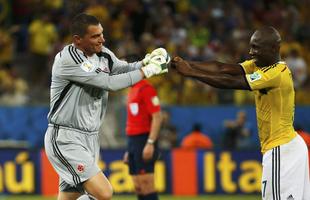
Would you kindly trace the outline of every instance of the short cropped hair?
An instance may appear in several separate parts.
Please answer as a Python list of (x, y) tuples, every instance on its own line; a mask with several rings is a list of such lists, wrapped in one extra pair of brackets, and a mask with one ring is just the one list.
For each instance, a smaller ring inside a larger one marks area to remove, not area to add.
[(91, 15), (89, 15), (85, 13), (81, 13), (77, 15), (73, 18), (73, 20), (71, 26), (71, 34), (74, 35), (78, 35), (82, 37), (83, 36), (86, 34), (88, 26), (93, 25), (97, 25), (100, 23), (98, 19), (95, 17)]

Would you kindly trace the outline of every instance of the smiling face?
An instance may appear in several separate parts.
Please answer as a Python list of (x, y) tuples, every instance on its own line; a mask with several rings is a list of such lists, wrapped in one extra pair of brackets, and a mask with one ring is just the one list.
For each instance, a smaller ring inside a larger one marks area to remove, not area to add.
[(100, 23), (97, 25), (89, 25), (86, 30), (86, 32), (83, 36), (75, 35), (73, 37), (75, 45), (80, 49), (88, 56), (92, 56), (93, 54), (101, 52), (103, 44), (104, 44), (105, 40), (103, 36), (103, 29)]
[(263, 67), (271, 65), (279, 61), (280, 58), (279, 53), (279, 44), (281, 39), (280, 38), (278, 32), (275, 31), (275, 29), (271, 29), (270, 27), (262, 29), (256, 31), (252, 36), (250, 42), (250, 51), (249, 53), (252, 59), (254, 59), (257, 66), (259, 67)]

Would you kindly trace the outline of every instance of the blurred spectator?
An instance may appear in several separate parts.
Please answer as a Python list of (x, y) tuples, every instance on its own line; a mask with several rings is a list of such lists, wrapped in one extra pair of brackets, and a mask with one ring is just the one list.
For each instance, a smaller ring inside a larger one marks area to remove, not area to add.
[(253, 146), (251, 140), (251, 132), (250, 125), (247, 121), (247, 115), (245, 111), (242, 110), (238, 112), (235, 120), (228, 120), (224, 122), (225, 129), (224, 133), (223, 144), (223, 149), (232, 150), (240, 150), (253, 148)]
[(12, 106), (16, 106), (25, 105), (28, 101), (28, 86), (27, 82), (20, 77), (17, 72), (15, 67), (11, 66), (8, 68), (9, 67), (4, 67), (0, 69), (0, 92), (1, 90), (0, 97), (0, 103), (1, 105)]
[[(92, 14), (100, 18), (105, 28), (105, 34), (111, 39), (106, 41), (106, 45), (116, 52), (121, 58), (127, 54), (141, 54), (141, 52), (150, 51), (159, 46), (165, 47), (172, 56), (179, 55), (190, 60), (205, 60), (214, 59), (226, 62), (238, 62), (243, 59), (248, 52), (247, 46), (251, 30), (264, 24), (275, 25), (284, 36), (281, 48), (281, 55), (297, 65), (298, 73), (293, 73), (295, 85), (302, 97), (307, 93), (307, 73), (301, 72), (300, 68), (307, 69), (307, 65), (310, 61), (309, 24), (309, 5), (304, 1), (266, 1), (262, 0), (254, 1), (209, 1), (172, 0), (150, 1), (135, 0), (131, 1), (117, 0), (83, 0), (71, 1), (57, 0), (53, 1), (45, 0), (40, 0), (40, 4), (35, 0), (15, 0), (11, 2), (11, 11), (7, 9), (7, 2), (4, 10), (5, 16), (0, 33), (0, 61), (7, 59), (23, 63), (18, 68), (27, 79), (29, 86), (33, 89), (29, 92), (42, 91), (47, 84), (49, 75), (48, 60), (52, 57), (53, 49), (57, 49), (67, 43), (68, 28), (73, 14), (79, 12), (84, 12)], [(155, 83), (163, 104), (170, 105), (176, 104), (180, 105), (239, 104), (253, 103), (253, 98), (247, 94), (239, 92), (233, 93), (229, 91), (203, 87), (196, 81), (184, 80), (175, 73), (169, 73), (168, 77), (157, 79)], [(310, 104), (310, 98), (295, 98), (297, 103)], [(299, 57), (295, 58), (291, 56), (292, 49), (297, 49)], [(27, 49), (33, 57), (27, 57), (27, 61), (23, 62)], [(37, 102), (41, 103), (41, 95), (32, 95)]]
[(14, 86), (13, 87), (14, 81), (13, 83), (13, 78), (10, 74), (9, 68), (5, 66), (0, 64), (0, 96), (2, 96), (9, 92), (13, 90)]
[(88, 7), (86, 8), (85, 13), (95, 16), (100, 22), (106, 26), (108, 19), (109, 21), (110, 15), (108, 8), (107, 10), (106, 2), (104, 1), (94, 0), (90, 0), (89, 3)]
[(9, 30), (0, 28), (0, 65), (9, 65), (12, 63), (13, 57), (13, 46), (14, 44), (13, 39)]
[(296, 49), (292, 49), (289, 53), (288, 57), (286, 58), (286, 62), (292, 73), (294, 84), (295, 89), (300, 89), (304, 84), (307, 79), (307, 66), (305, 60), (300, 56), (298, 51)]
[(310, 133), (309, 133), (300, 126), (296, 126), (295, 129), (299, 135), (303, 138), (309, 150), (310, 150)]
[(33, 86), (32, 91), (36, 92), (35, 90), (42, 87), (47, 87), (48, 79), (49, 72), (48, 63), (49, 54), (52, 53), (53, 48), (54, 44), (58, 38), (58, 34), (55, 26), (52, 22), (50, 16), (47, 14), (45, 14), (40, 17), (32, 21), (29, 25), (28, 31), (30, 39), (29, 42), (29, 46), (32, 59), (30, 74), (30, 80)]
[(170, 115), (168, 111), (162, 110), (162, 126), (159, 135), (159, 140), (158, 138), (160, 148), (163, 149), (171, 149), (177, 147), (178, 147), (178, 141), (177, 130), (175, 126), (170, 122)]
[(188, 135), (183, 138), (181, 145), (182, 148), (191, 149), (212, 149), (213, 147), (213, 143), (209, 137), (201, 131), (201, 125), (199, 124), (194, 124), (192, 130)]

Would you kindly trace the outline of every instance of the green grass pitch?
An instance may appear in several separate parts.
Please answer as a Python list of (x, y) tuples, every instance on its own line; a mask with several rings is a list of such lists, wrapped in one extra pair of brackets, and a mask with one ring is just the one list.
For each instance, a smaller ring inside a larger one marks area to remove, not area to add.
[[(260, 195), (207, 195), (193, 196), (185, 197), (181, 196), (161, 195), (160, 196), (160, 200), (259, 200), (261, 199)], [(27, 196), (19, 196), (21, 195), (13, 196), (1, 196), (0, 194), (0, 200), (56, 200), (56, 197), (51, 197), (35, 196), (31, 195)], [(115, 200), (136, 200), (136, 197), (133, 195), (114, 195), (112, 199)]]

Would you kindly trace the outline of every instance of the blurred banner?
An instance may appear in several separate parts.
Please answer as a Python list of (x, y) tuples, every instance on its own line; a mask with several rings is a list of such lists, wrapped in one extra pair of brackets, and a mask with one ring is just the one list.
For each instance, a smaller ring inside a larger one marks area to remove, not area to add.
[[(258, 152), (251, 152), (199, 151), (179, 149), (175, 149), (170, 151), (162, 151), (161, 157), (156, 164), (155, 174), (156, 180), (156, 187), (160, 193), (166, 193), (178, 195), (189, 195), (213, 193), (246, 193), (244, 194), (256, 193), (260, 191), (261, 164), (261, 154)], [(39, 151), (32, 151), (20, 149), (10, 150), (0, 149), (0, 192), (3, 194), (34, 194), (53, 195), (57, 194), (58, 188), (58, 177), (49, 163), (43, 150)], [(133, 192), (133, 184), (128, 172), (128, 167), (122, 161), (124, 150), (102, 150), (101, 155), (100, 166), (109, 179), (114, 188), (114, 192), (118, 194), (123, 193), (129, 193)]]
[[(181, 140), (185, 135), (191, 131), (193, 124), (198, 123), (202, 124), (202, 131), (208, 135), (216, 145), (220, 144), (221, 139), (224, 130), (223, 123), (226, 120), (231, 120), (235, 118), (238, 111), (243, 110), (247, 113), (247, 121), (252, 127), (251, 141), (258, 145), (252, 148), (259, 149), (259, 144), (257, 134), (255, 107), (251, 106), (227, 106), (197, 107), (168, 106), (164, 108), (170, 115), (170, 123), (176, 128), (178, 140)], [(47, 126), (47, 119), (48, 107), (0, 107), (0, 141), (12, 140), (23, 141), (27, 142), (27, 145), (32, 148), (43, 148), (44, 136)], [(310, 106), (296, 106), (295, 113), (295, 124), (310, 132)], [(117, 118), (117, 125), (120, 129), (120, 132), (125, 138), (126, 111), (124, 106), (121, 113), (121, 117)]]

